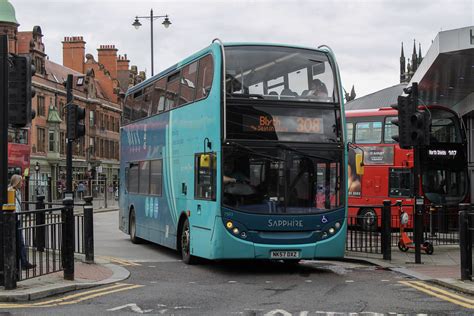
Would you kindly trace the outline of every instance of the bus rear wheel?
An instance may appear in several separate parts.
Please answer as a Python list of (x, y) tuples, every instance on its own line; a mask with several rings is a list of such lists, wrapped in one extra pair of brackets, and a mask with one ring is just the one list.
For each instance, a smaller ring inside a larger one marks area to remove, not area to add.
[(140, 244), (142, 241), (143, 240), (136, 236), (136, 221), (135, 212), (133, 208), (132, 208), (130, 212), (129, 227), (129, 229), (130, 239), (133, 244)]
[(192, 264), (196, 263), (196, 257), (195, 257), (191, 255), (190, 246), (190, 236), (191, 238), (189, 220), (185, 219), (181, 230), (180, 243), (181, 249), (181, 254), (183, 262), (187, 264)]

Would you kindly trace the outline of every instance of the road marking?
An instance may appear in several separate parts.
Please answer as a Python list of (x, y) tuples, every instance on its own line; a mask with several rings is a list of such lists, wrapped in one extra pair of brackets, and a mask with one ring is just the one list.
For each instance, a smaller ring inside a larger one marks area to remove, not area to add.
[(441, 299), (466, 308), (474, 309), (474, 300), (469, 299), (455, 294), (429, 285), (423, 282), (419, 281), (399, 281), (399, 283), (409, 286), (427, 294), (434, 296)]
[(381, 282), (390, 282), (390, 280), (382, 279)]
[(284, 310), (280, 309), (276, 309), (266, 313), (264, 316), (274, 316), (278, 315), (285, 316), (292, 316), (292, 314)]
[(344, 282), (348, 283), (352, 283), (355, 281), (353, 280), (347, 280)]
[(102, 256), (99, 258), (102, 258), (121, 265), (124, 266), (141, 266), (141, 264), (129, 260), (117, 258), (115, 257)]
[(0, 304), (0, 309), (7, 308), (30, 308), (53, 307), (57, 306), (75, 304), (82, 301), (93, 298), (122, 291), (143, 287), (143, 285), (135, 285), (122, 283), (118, 283), (111, 286), (106, 287), (98, 289), (86, 291), (56, 299), (35, 303), (22, 304), (18, 304), (10, 303)]
[(148, 313), (152, 311), (152, 309), (142, 310), (137, 304), (133, 303), (129, 303), (124, 305), (109, 309), (106, 310), (109, 311), (117, 311), (122, 309), (129, 308), (134, 312), (142, 314), (144, 313)]

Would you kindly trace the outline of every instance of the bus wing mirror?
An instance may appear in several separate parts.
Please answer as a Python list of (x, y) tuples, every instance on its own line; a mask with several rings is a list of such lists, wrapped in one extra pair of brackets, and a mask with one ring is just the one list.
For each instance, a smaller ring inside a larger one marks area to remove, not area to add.
[(363, 159), (363, 155), (362, 153), (358, 153), (355, 155), (356, 173), (358, 175), (363, 175), (364, 173)]

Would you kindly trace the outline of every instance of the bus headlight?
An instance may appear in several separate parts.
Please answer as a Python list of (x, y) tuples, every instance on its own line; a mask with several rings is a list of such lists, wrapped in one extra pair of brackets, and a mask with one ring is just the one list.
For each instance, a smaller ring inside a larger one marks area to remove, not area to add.
[(330, 234), (334, 234), (335, 232), (335, 228), (334, 227), (330, 227), (332, 228), (328, 228), (330, 229), (328, 230)]
[(336, 222), (335, 224), (335, 228), (338, 229), (341, 227), (341, 223), (340, 222)]
[(245, 232), (241, 232), (240, 236), (242, 236), (240, 237), (244, 239), (247, 238), (247, 233)]
[(238, 235), (239, 234), (239, 230), (236, 226), (235, 228), (232, 229), (234, 230), (232, 230), (235, 235)]
[(232, 229), (233, 227), (233, 223), (230, 221), (229, 220), (226, 224), (226, 226), (228, 229)]

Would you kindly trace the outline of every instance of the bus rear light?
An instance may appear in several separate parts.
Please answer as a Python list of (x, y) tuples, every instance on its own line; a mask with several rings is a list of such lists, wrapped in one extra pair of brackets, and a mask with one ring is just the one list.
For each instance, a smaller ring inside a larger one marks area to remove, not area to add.
[(230, 221), (229, 220), (226, 224), (226, 226), (228, 229), (232, 229), (233, 227), (233, 223)]
[(235, 228), (232, 229), (234, 230), (232, 230), (235, 235), (238, 235), (239, 234), (239, 230), (236, 226)]

